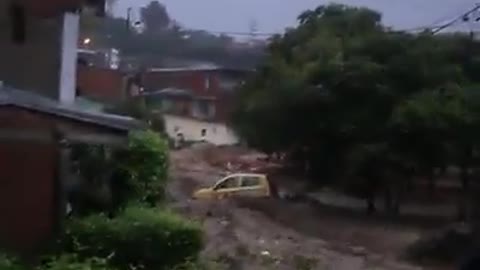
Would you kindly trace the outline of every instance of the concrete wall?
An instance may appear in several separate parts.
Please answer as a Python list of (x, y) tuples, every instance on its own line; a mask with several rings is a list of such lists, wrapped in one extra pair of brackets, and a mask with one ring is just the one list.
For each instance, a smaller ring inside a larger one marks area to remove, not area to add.
[(60, 102), (70, 104), (74, 103), (76, 95), (76, 81), (78, 50), (79, 31), (80, 27), (80, 19), (78, 14), (74, 13), (65, 13), (62, 20), (61, 45), (60, 53), (61, 61), (59, 77), (60, 82), (59, 89), (59, 98)]
[[(237, 144), (239, 140), (234, 131), (222, 123), (209, 122), (201, 121), (189, 118), (170, 115), (164, 115), (165, 127), (166, 131), (170, 138), (175, 139), (178, 133), (182, 133), (186, 141), (200, 141), (204, 140), (207, 142), (217, 145), (232, 145)], [(202, 136), (202, 128), (206, 131), (205, 137)]]
[(18, 88), (39, 92), (56, 99), (59, 99), (60, 67), (61, 63), (60, 59), (62, 22), (63, 18), (59, 17), (47, 19), (38, 19), (27, 17), (26, 42), (23, 44), (15, 44), (11, 37), (11, 31), (12, 29), (8, 12), (8, 5), (9, 1), (4, 0), (0, 2), (0, 81), (4, 81), (4, 83)]

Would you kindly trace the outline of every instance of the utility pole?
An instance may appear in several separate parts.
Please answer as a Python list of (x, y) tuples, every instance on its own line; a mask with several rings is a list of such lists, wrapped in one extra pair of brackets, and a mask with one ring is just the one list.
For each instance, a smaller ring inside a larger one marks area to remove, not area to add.
[(130, 32), (131, 24), (131, 15), (132, 7), (128, 7), (127, 10), (126, 28), (128, 32)]

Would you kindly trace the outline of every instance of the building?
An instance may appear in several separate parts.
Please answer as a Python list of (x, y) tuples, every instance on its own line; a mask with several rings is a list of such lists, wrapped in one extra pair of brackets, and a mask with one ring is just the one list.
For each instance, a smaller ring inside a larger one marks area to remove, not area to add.
[(165, 128), (171, 138), (189, 141), (205, 141), (219, 145), (235, 144), (239, 141), (236, 135), (227, 124), (235, 91), (243, 82), (251, 72), (250, 70), (227, 68), (208, 64), (185, 67), (171, 68), (152, 68), (143, 73), (142, 84), (145, 90), (141, 95), (148, 107), (164, 116)]
[(60, 231), (65, 212), (66, 198), (63, 188), (69, 180), (66, 176), (70, 174), (61, 171), (61, 168), (68, 167), (69, 157), (63, 153), (68, 150), (62, 143), (125, 144), (127, 135), (130, 130), (141, 128), (141, 124), (128, 118), (85, 111), (75, 106), (63, 104), (34, 93), (1, 86), (0, 92), (0, 213), (3, 221), (0, 225), (0, 247), (30, 253), (41, 247), (50, 240), (55, 233)]
[(95, 66), (110, 69), (116, 70), (120, 68), (121, 58), (119, 50), (112, 48), (100, 50), (80, 49), (78, 51), (78, 57), (80, 62), (87, 66)]
[(78, 96), (108, 105), (112, 105), (119, 104), (126, 101), (131, 96), (140, 91), (136, 78), (136, 74), (132, 74), (117, 69), (113, 69), (106, 67), (78, 65), (77, 70), (77, 86), (76, 90)]
[(126, 102), (133, 94), (141, 92), (138, 71), (132, 70), (127, 66), (125, 61), (122, 63), (118, 50), (114, 49), (102, 50), (98, 50), (78, 49), (78, 55), (76, 79), (77, 89), (76, 87), (77, 102), (90, 107), (93, 105), (96, 107), (100, 107), (105, 109)]
[[(77, 46), (79, 22), (78, 10), (84, 2), (79, 0), (13, 0), (0, 2), (0, 27), (7, 30), (0, 32), (0, 100), (0, 213), (2, 220), (0, 227), (0, 250), (4, 248), (27, 253), (34, 252), (52, 239), (55, 233), (61, 232), (66, 205), (66, 191), (65, 186), (68, 181), (68, 143), (112, 144), (125, 145), (126, 137), (131, 130), (143, 128), (143, 124), (134, 119), (84, 110), (76, 105), (76, 90)], [(87, 1), (100, 7), (103, 1)]]

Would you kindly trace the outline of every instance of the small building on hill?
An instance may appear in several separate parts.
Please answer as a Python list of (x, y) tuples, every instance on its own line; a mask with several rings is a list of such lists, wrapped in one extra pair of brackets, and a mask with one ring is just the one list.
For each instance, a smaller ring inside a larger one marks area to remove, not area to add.
[(228, 125), (228, 121), (234, 96), (236, 90), (252, 72), (251, 70), (239, 69), (222, 67), (210, 64), (203, 64), (185, 67), (165, 68), (153, 68), (143, 72), (141, 81), (144, 91), (139, 95), (149, 108), (164, 116), (165, 130), (171, 138), (189, 141), (203, 141), (218, 145), (230, 145), (237, 144), (239, 140), (235, 133)]

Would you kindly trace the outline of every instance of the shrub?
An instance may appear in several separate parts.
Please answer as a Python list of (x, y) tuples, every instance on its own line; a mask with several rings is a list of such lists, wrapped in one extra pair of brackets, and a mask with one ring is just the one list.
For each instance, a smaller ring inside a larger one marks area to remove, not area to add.
[(421, 238), (408, 247), (405, 254), (408, 259), (418, 262), (426, 261), (447, 262), (455, 261), (461, 259), (471, 250), (475, 250), (475, 243), (473, 233), (470, 229), (463, 226), (454, 225), (428, 235)]
[(91, 258), (84, 261), (80, 261), (75, 255), (61, 255), (63, 256), (51, 258), (41, 266), (35, 269), (38, 270), (114, 270), (113, 268), (109, 267), (105, 259)]
[(10, 256), (8, 256), (4, 254), (0, 254), (0, 269), (3, 270), (26, 270), (19, 262), (17, 259)]
[(115, 269), (108, 267), (106, 260), (102, 259), (95, 258), (91, 258), (84, 261), (80, 261), (76, 256), (72, 255), (62, 255), (58, 257), (50, 257), (45, 260), (41, 265), (28, 267), (22, 264), (17, 258), (11, 257), (4, 255), (0, 255), (0, 270), (25, 270), (29, 269), (40, 270), (115, 270)]
[(195, 260), (202, 247), (202, 234), (200, 228), (195, 224), (184, 220), (169, 212), (152, 209), (130, 207), (112, 220), (102, 215), (96, 215), (81, 219), (72, 220), (69, 224), (63, 244), (68, 251), (76, 253), (85, 258), (92, 257), (108, 258), (112, 265), (122, 269), (130, 269), (127, 267), (134, 267), (159, 270), (179, 265), (189, 260)]
[(127, 178), (127, 182), (131, 185), (130, 189), (133, 193), (136, 200), (143, 203), (147, 203), (152, 206), (154, 205), (165, 197), (166, 182), (168, 178), (168, 143), (164, 140), (156, 133), (152, 131), (134, 132), (129, 139), (129, 144), (127, 149), (118, 154), (119, 174)]
[(124, 149), (112, 149), (108, 147), (95, 145), (76, 145), (72, 148), (71, 157), (84, 180), (73, 194), (75, 194), (74, 213), (85, 214), (104, 211), (114, 211), (122, 208), (132, 201), (147, 203), (152, 206), (164, 198), (166, 182), (168, 175), (168, 144), (158, 134), (152, 131), (143, 131), (130, 134), (128, 146)]

